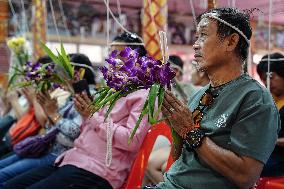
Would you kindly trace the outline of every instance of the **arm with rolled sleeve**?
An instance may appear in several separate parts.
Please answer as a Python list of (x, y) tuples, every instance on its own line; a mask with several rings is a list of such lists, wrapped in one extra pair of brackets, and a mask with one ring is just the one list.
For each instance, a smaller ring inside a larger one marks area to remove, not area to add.
[[(274, 148), (277, 137), (277, 131), (279, 128), (279, 119), (276, 107), (271, 103), (265, 104), (261, 102), (263, 98), (259, 97), (255, 95), (251, 95), (249, 99), (244, 102), (241, 108), (236, 121), (231, 130), (230, 142), (231, 150), (225, 149), (217, 145), (209, 137), (205, 137), (200, 147), (196, 151), (199, 157), (209, 165), (213, 169), (229, 179), (241, 188), (250, 188), (256, 181), (258, 179), (262, 169)], [(261, 99), (258, 101), (254, 100), (256, 99)]]

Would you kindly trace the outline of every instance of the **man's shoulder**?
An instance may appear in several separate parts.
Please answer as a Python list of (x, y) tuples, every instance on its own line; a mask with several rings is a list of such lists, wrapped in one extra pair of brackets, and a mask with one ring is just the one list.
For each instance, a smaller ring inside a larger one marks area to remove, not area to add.
[(270, 104), (274, 106), (275, 103), (274, 102), (271, 93), (263, 86), (257, 81), (249, 76), (247, 75), (246, 75), (243, 80), (235, 85), (231, 85), (233, 86), (226, 92), (232, 95), (233, 95), (235, 100), (240, 99), (247, 100), (255, 104)]

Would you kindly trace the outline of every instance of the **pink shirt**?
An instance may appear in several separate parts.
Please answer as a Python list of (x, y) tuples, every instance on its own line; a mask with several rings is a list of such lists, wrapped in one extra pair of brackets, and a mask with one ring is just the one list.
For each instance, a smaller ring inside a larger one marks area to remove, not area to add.
[(147, 122), (147, 116), (144, 117), (138, 129), (132, 142), (128, 145), (128, 140), (142, 109), (148, 94), (147, 90), (139, 90), (117, 101), (115, 106), (109, 116), (108, 122), (112, 124), (110, 130), (113, 135), (112, 142), (112, 160), (110, 166), (106, 166), (107, 142), (107, 129), (108, 123), (104, 121), (104, 114), (106, 109), (94, 114), (92, 118), (85, 120), (82, 124), (82, 131), (79, 137), (75, 140), (73, 148), (65, 152), (56, 159), (56, 163), (60, 163), (61, 166), (70, 164), (93, 173), (107, 180), (112, 186), (115, 189), (120, 189), (127, 177), (130, 169), (137, 153), (145, 137), (150, 126)]

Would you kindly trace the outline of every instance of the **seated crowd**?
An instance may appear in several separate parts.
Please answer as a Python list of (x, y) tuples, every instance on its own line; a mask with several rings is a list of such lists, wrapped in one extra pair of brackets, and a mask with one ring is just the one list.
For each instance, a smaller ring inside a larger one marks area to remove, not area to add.
[[(176, 72), (176, 77), (174, 81), (172, 91), (166, 91), (162, 111), (166, 123), (172, 130), (175, 141), (173, 145), (166, 144), (151, 153), (144, 180), (145, 188), (167, 189), (182, 188), (214, 188), (251, 188), (261, 176), (284, 176), (284, 170), (284, 127), (284, 56), (279, 53), (272, 54), (270, 71), (268, 68), (268, 56), (264, 56), (258, 66), (258, 74), (266, 86), (267, 77), (270, 77), (270, 92), (249, 76), (243, 72), (243, 63), (247, 58), (251, 28), (246, 14), (238, 9), (228, 8), (210, 10), (199, 17), (197, 32), (197, 40), (193, 46), (195, 53), (191, 83), (182, 82), (183, 63), (179, 56), (174, 55), (169, 57), (169, 62)], [(70, 54), (70, 59), (76, 69), (85, 68), (84, 78), (87, 82), (91, 96), (84, 91), (73, 94), (62, 88), (47, 92), (38, 92), (29, 87), (4, 92), (1, 101), (0, 134), (1, 138), (0, 149), (0, 188), (15, 189), (27, 188), (32, 189), (82, 188), (115, 189), (123, 188), (132, 165), (150, 127), (147, 116), (144, 117), (132, 141), (128, 141), (147, 99), (148, 90), (141, 89), (119, 99), (106, 120), (104, 116), (106, 112), (104, 108), (93, 114), (90, 105), (97, 90), (94, 72), (90, 60), (84, 54)], [(127, 46), (139, 51), (139, 57), (147, 54), (141, 38), (133, 34), (123, 33), (114, 38), (111, 48), (120, 50)], [(34, 135), (43, 136), (50, 140), (41, 153), (21, 154), (21, 148), (14, 147)], [(172, 150), (175, 163), (166, 173), (167, 157)], [(53, 61), (47, 56), (37, 60), (43, 64)], [(283, 122), (280, 130), (280, 118)]]

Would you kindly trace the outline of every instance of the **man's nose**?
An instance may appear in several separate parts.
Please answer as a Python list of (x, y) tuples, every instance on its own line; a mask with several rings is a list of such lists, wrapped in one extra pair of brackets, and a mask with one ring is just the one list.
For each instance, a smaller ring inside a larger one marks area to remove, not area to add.
[(200, 49), (200, 46), (198, 42), (197, 41), (193, 44), (193, 48), (195, 51)]

